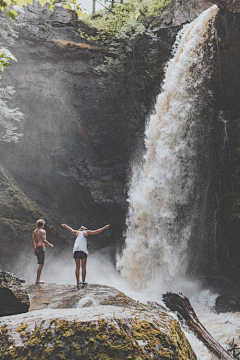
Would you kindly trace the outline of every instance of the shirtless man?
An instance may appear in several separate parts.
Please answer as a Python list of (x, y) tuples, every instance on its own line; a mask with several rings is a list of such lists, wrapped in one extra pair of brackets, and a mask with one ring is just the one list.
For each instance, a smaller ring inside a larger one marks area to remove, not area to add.
[[(86, 267), (88, 250), (87, 249), (87, 239), (88, 235), (95, 235), (100, 233), (107, 229), (109, 229), (110, 225), (109, 224), (103, 227), (96, 230), (89, 230), (84, 226), (82, 226), (77, 230), (72, 229), (72, 228), (65, 224), (62, 224), (61, 226), (74, 234), (76, 237), (73, 249), (73, 256), (75, 260), (76, 266), (75, 274), (76, 276), (77, 284), (78, 288), (81, 285), (88, 285), (85, 281), (86, 275)], [(80, 282), (80, 265), (82, 268), (82, 282)]]
[(33, 232), (32, 239), (32, 244), (34, 251), (34, 252), (37, 257), (39, 266), (38, 265), (37, 273), (36, 284), (42, 284), (45, 282), (40, 280), (42, 269), (44, 265), (45, 253), (45, 245), (49, 245), (52, 249), (54, 246), (46, 240), (46, 232), (44, 229), (45, 222), (43, 219), (39, 219), (36, 223), (36, 228)]

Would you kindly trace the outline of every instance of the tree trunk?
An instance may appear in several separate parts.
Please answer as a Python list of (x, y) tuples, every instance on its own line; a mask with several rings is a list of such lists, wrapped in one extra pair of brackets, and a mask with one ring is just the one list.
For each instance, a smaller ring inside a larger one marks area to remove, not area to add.
[(184, 296), (180, 294), (168, 293), (163, 295), (163, 301), (170, 310), (179, 312), (186, 322), (190, 330), (194, 332), (198, 339), (202, 341), (212, 353), (214, 353), (219, 359), (224, 360), (233, 360), (234, 358), (211, 336), (205, 328), (200, 322), (188, 299)]
[(93, 0), (92, 3), (92, 13), (93, 15), (96, 11), (96, 0)]

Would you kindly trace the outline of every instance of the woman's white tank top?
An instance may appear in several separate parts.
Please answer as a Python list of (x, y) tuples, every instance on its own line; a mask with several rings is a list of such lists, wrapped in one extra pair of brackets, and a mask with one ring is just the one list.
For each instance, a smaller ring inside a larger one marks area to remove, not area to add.
[(75, 241), (73, 249), (73, 254), (76, 251), (81, 251), (87, 254), (88, 254), (87, 245), (87, 238), (84, 236), (82, 231), (79, 231), (79, 233), (75, 240)]

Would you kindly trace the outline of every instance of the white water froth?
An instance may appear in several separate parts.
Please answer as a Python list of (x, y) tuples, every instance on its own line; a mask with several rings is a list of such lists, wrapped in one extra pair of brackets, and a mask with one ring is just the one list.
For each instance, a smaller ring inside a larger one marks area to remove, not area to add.
[[(235, 313), (217, 314), (212, 311), (217, 294), (213, 294), (209, 291), (201, 291), (197, 284), (192, 284), (192, 288), (188, 283), (188, 294), (190, 301), (200, 320), (214, 338), (219, 341), (222, 346), (226, 347), (234, 337), (237, 344), (240, 342), (240, 313)], [(96, 284), (112, 286), (123, 292), (134, 299), (142, 302), (151, 301), (155, 301), (164, 306), (158, 291), (152, 292), (148, 289), (141, 291), (133, 290), (128, 282), (120, 276), (111, 260), (108, 256), (108, 249), (89, 255), (87, 267), (87, 281), (91, 284)], [(47, 249), (46, 263), (43, 270), (42, 279), (48, 283), (67, 284), (75, 284), (75, 263), (72, 254), (71, 247), (68, 252), (61, 257), (55, 258), (51, 249)], [(19, 259), (18, 266), (11, 270), (23, 277), (29, 283), (34, 283), (35, 279), (37, 266), (36, 258), (33, 254), (21, 254)], [(184, 332), (197, 356), (198, 360), (215, 360), (204, 345), (187, 329), (183, 328)], [(83, 298), (83, 302), (91, 299)], [(74, 312), (78, 312), (77, 308)], [(176, 319), (176, 315), (172, 314)], [(78, 305), (84, 305), (83, 303)]]
[(147, 127), (145, 140), (146, 152), (142, 168), (135, 167), (129, 193), (129, 205), (128, 228), (126, 234), (126, 244), (122, 255), (118, 257), (117, 265), (124, 277), (131, 283), (134, 288), (147, 288), (151, 291), (161, 293), (167, 290), (188, 292), (188, 288), (195, 285), (186, 279), (186, 272), (188, 264), (188, 246), (192, 233), (192, 225), (194, 221), (194, 207), (198, 197), (197, 183), (198, 179), (197, 161), (198, 157), (197, 146), (200, 140), (202, 123), (201, 110), (212, 95), (206, 91), (205, 84), (211, 78), (213, 53), (213, 42), (215, 34), (214, 20), (218, 10), (216, 5), (204, 12), (193, 22), (185, 26), (177, 40), (178, 44), (176, 48), (174, 57), (168, 64), (162, 92), (157, 99), (156, 112), (151, 118)]

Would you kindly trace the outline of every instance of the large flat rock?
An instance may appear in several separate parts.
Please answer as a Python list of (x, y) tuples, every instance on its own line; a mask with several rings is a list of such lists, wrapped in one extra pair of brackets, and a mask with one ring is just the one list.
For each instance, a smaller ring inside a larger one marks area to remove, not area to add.
[[(117, 290), (106, 286), (92, 285), (77, 290), (72, 286), (49, 285), (38, 287), (31, 286), (27, 289), (31, 292), (31, 312), (14, 316), (0, 318), (0, 344), (1, 342), (0, 356), (1, 360), (16, 359), (47, 359), (51, 360), (60, 359), (108, 360), (113, 359), (123, 360), (127, 359), (144, 360), (164, 359), (195, 360), (196, 356), (181, 329), (179, 323), (166, 312), (160, 311), (152, 306), (140, 303), (129, 298)], [(42, 300), (49, 301), (47, 309), (33, 310), (44, 305)], [(73, 305), (76, 308), (58, 308)]]
[(77, 308), (102, 305), (109, 305), (132, 308), (141, 308), (143, 305), (125, 295), (125, 294), (112, 287), (100, 285), (90, 285), (78, 288), (72, 285), (42, 284), (44, 285), (31, 285), (26, 287), (31, 300), (30, 311), (44, 309), (48, 308), (55, 309)]

